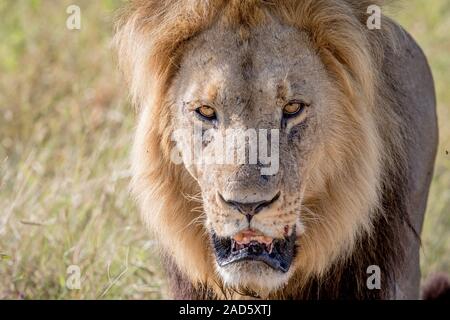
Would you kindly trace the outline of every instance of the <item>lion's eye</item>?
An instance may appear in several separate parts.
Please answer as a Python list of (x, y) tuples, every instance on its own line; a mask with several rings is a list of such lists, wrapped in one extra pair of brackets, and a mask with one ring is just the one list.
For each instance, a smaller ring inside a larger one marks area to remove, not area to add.
[(200, 116), (208, 120), (212, 120), (216, 119), (216, 114), (215, 110), (211, 107), (204, 105), (202, 106), (201, 106), (195, 110)]
[(291, 101), (283, 107), (283, 116), (286, 117), (293, 117), (298, 115), (306, 108), (307, 104), (301, 101)]

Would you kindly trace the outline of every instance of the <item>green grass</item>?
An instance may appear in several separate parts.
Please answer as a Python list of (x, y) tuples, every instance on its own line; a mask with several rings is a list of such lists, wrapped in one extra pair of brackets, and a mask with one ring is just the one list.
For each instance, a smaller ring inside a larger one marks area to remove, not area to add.
[[(82, 11), (82, 30), (72, 31), (66, 29), (66, 8), (74, 1), (28, 0), (0, 0), (0, 117), (0, 298), (33, 298), (82, 299), (87, 298), (126, 299), (137, 298), (154, 299), (167, 297), (166, 287), (153, 242), (141, 224), (135, 205), (129, 193), (129, 153), (136, 117), (127, 101), (127, 94), (117, 69), (110, 46), (114, 10), (122, 4), (120, 0), (76, 1)], [(450, 271), (450, 157), (445, 151), (450, 149), (450, 93), (447, 89), (450, 77), (450, 2), (446, 0), (415, 0), (405, 2), (395, 15), (421, 44), (431, 63), (436, 81), (440, 127), (440, 144), (423, 235), (422, 268), (424, 276), (437, 271)], [(65, 285), (67, 267), (74, 264), (81, 267), (81, 290), (68, 290)]]
[[(128, 155), (135, 123), (135, 116), (126, 99), (127, 95), (117, 72), (110, 47), (113, 10), (119, 5), (119, 1), (76, 1), (82, 7), (82, 30), (69, 32), (65, 26), (67, 1), (34, 1), (32, 6), (29, 0), (11, 1), (0, 1), (0, 38), (6, 40), (0, 42), (0, 253), (0, 298), (161, 298), (164, 294), (161, 272), (154, 254), (153, 243), (140, 223), (136, 209), (128, 191), (129, 179)], [(66, 269), (71, 264), (79, 265), (82, 273), (81, 291), (70, 291), (65, 288)]]

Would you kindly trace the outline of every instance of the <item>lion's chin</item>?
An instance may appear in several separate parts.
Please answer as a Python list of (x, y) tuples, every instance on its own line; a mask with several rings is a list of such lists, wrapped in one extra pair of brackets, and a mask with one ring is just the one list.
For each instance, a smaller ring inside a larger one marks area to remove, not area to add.
[(250, 289), (259, 293), (262, 295), (267, 294), (280, 288), (286, 284), (291, 275), (291, 265), (296, 253), (296, 233), (294, 227), (291, 234), (281, 239), (274, 239), (250, 229), (241, 232), (232, 237), (219, 237), (214, 232), (210, 233), (216, 259), (217, 269), (225, 285), (229, 287)]
[(266, 296), (280, 289), (286, 285), (292, 274), (290, 270), (287, 272), (282, 272), (274, 269), (263, 262), (247, 260), (245, 261), (237, 262), (223, 267), (217, 266), (218, 273), (221, 277), (224, 284), (227, 287), (239, 289), (249, 289), (255, 292), (262, 297)]

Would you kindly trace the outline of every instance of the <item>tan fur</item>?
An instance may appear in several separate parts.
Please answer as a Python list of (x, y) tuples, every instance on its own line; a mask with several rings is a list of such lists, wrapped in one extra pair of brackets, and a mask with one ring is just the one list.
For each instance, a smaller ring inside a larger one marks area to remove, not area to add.
[[(218, 296), (222, 296), (222, 280), (214, 270), (214, 261), (209, 246), (208, 236), (202, 222), (203, 217), (201, 203), (195, 200), (200, 192), (200, 187), (183, 166), (177, 166), (170, 161), (170, 152), (174, 146), (170, 136), (174, 130), (170, 102), (167, 98), (172, 81), (177, 72), (184, 50), (190, 39), (208, 28), (218, 20), (227, 28), (237, 27), (243, 42), (248, 39), (251, 29), (264, 23), (270, 14), (285, 23), (307, 33), (329, 76), (337, 85), (332, 91), (332, 101), (339, 101), (343, 112), (329, 115), (342, 125), (327, 137), (326, 141), (311, 154), (308, 181), (305, 185), (303, 200), (303, 222), (307, 231), (298, 241), (301, 248), (292, 270), (289, 287), (300, 286), (310, 278), (324, 274), (333, 263), (338, 264), (351, 254), (357, 240), (363, 235), (371, 233), (374, 213), (380, 204), (380, 187), (384, 178), (383, 168), (393, 161), (391, 151), (399, 138), (395, 132), (389, 138), (381, 131), (397, 127), (396, 116), (380, 102), (383, 98), (379, 96), (381, 80), (378, 70), (383, 51), (381, 41), (393, 41), (389, 29), (392, 22), (384, 20), (383, 31), (376, 34), (364, 26), (366, 7), (381, 1), (305, 0), (260, 1), (256, 0), (160, 1), (136, 0), (131, 2), (119, 21), (116, 39), (121, 67), (128, 79), (133, 100), (140, 113), (133, 151), (133, 188), (141, 207), (142, 216), (161, 243), (164, 254), (170, 256), (184, 275), (195, 284), (212, 286)], [(211, 90), (210, 95), (215, 96), (216, 92)]]

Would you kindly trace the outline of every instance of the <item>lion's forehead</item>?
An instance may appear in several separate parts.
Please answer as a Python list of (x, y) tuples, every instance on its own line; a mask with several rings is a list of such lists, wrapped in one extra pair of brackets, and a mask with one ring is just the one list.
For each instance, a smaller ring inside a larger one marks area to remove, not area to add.
[(258, 99), (264, 100), (276, 98), (280, 91), (280, 87), (284, 87), (287, 95), (314, 95), (317, 85), (324, 73), (322, 64), (306, 34), (290, 26), (284, 25), (270, 19), (267, 24), (254, 27), (249, 30), (249, 36), (243, 41), (239, 32), (216, 25), (190, 40), (186, 47), (180, 66), (178, 77), (179, 96), (187, 100), (200, 99), (239, 99), (243, 102), (251, 97), (256, 103)]

